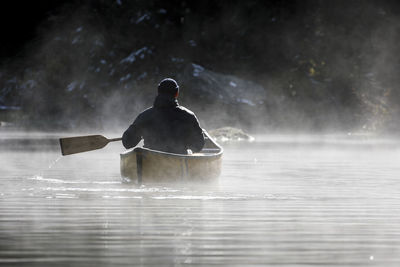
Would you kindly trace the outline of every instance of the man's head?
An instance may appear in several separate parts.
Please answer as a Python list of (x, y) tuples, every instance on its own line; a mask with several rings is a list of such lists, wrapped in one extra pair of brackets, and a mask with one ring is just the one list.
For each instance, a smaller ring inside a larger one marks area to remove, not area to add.
[(169, 78), (165, 78), (159, 83), (158, 88), (158, 94), (164, 95), (172, 97), (177, 98), (179, 93), (179, 87), (177, 83), (174, 79)]

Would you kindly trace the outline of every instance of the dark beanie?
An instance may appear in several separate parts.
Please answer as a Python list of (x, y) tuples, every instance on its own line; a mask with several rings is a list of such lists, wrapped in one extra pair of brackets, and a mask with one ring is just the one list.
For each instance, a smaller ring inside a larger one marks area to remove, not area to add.
[(159, 83), (158, 88), (158, 94), (162, 94), (167, 95), (173, 97), (179, 92), (179, 87), (177, 83), (174, 79), (169, 78), (165, 78)]

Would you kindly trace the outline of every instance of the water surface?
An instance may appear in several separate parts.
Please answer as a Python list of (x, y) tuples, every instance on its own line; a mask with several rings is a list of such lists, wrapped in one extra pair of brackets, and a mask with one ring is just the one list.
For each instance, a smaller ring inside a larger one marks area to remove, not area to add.
[(7, 266), (205, 266), (219, 265), (230, 266), (400, 266), (400, 142), (393, 139), (381, 139), (365, 136), (259, 136), (254, 143), (226, 145), (223, 162), (223, 171), (218, 183), (205, 185), (181, 184), (136, 185), (122, 182), (119, 173), (119, 152), (123, 151), (121, 144), (113, 143), (102, 150), (61, 157), (56, 138), (60, 134), (2, 132), (0, 139), (0, 264)]

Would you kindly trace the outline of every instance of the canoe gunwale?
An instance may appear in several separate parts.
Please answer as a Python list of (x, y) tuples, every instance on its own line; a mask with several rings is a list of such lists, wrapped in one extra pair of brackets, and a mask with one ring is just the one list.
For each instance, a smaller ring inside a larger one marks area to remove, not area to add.
[(201, 153), (201, 150), (199, 153), (189, 154), (180, 154), (167, 152), (156, 150), (151, 149), (143, 147), (136, 147), (134, 148), (121, 153), (122, 157), (128, 155), (126, 154), (135, 153), (140, 153), (145, 154), (149, 153), (158, 154), (171, 157), (186, 158), (205, 158), (218, 157), (222, 155), (223, 153), (223, 148), (211, 137), (209, 135), (205, 130), (204, 132), (205, 136), (209, 139), (211, 143), (216, 148), (211, 148), (209, 149), (214, 149), (219, 151), (215, 153)]
[(202, 154), (201, 152), (192, 154), (178, 154), (154, 150), (142, 147), (134, 147), (136, 148), (121, 153), (121, 157), (122, 156), (132, 153), (136, 153), (147, 154), (149, 153), (154, 154), (158, 154), (170, 157), (185, 158), (199, 158), (197, 159), (204, 158), (208, 158), (217, 157), (223, 154), (223, 150), (220, 150), (216, 153), (204, 153)]

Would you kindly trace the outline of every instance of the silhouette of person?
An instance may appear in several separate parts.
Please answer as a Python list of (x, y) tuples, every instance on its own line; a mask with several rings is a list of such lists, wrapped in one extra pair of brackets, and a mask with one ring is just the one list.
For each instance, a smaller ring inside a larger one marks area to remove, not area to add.
[(124, 133), (122, 138), (122, 142), (125, 148), (131, 148), (137, 145), (143, 138), (144, 142), (144, 147), (155, 150), (180, 154), (187, 154), (189, 149), (193, 152), (198, 152), (204, 147), (204, 138), (203, 131), (194, 113), (184, 107), (180, 106), (177, 100), (179, 93), (179, 87), (176, 81), (170, 78), (166, 78), (161, 81), (158, 86), (158, 94), (154, 102), (153, 106), (140, 113), (134, 121)]

